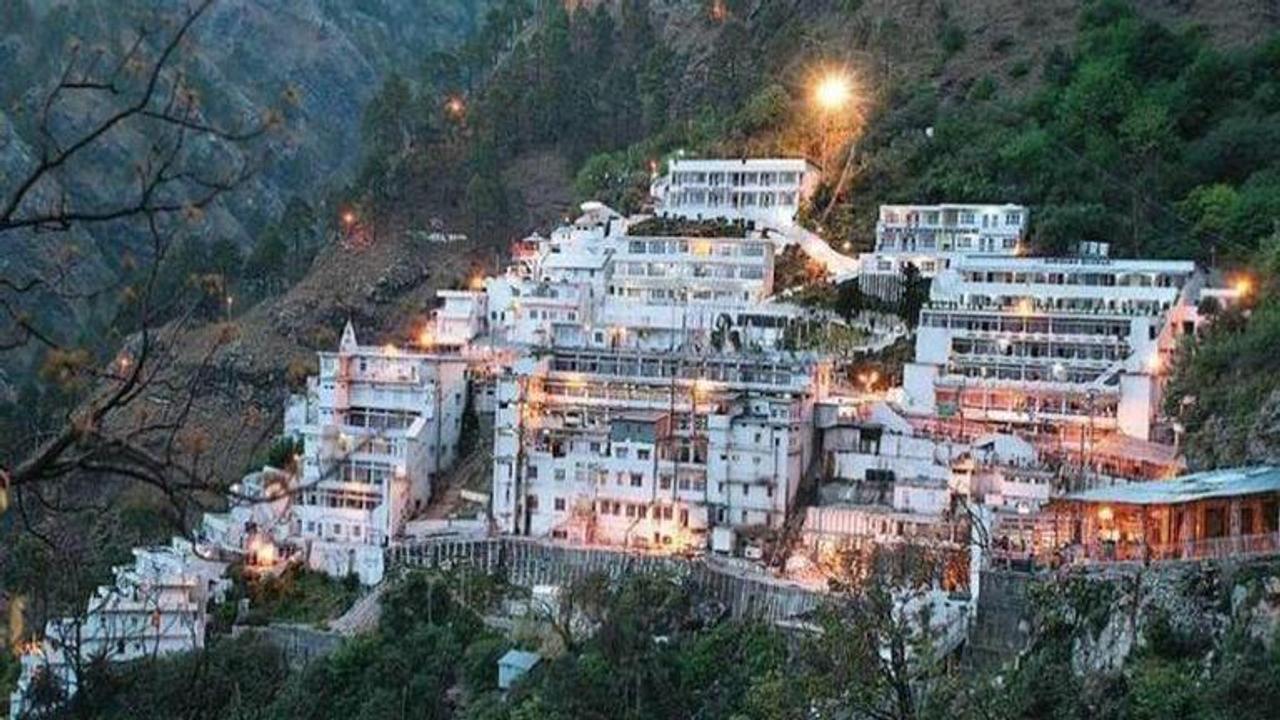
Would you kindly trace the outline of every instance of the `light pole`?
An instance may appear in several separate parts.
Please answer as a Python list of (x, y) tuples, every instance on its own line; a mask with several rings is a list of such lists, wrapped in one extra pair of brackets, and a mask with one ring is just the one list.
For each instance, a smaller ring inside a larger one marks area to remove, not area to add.
[[(839, 112), (847, 107), (853, 98), (853, 89), (852, 82), (845, 71), (831, 71), (819, 78), (813, 90), (813, 101), (822, 115), (823, 121), (821, 160), (825, 165), (829, 151), (829, 143), (834, 131), (834, 122)], [(852, 165), (853, 151), (851, 146), (839, 179), (819, 220), (820, 225), (825, 223), (847, 180), (847, 176)]]

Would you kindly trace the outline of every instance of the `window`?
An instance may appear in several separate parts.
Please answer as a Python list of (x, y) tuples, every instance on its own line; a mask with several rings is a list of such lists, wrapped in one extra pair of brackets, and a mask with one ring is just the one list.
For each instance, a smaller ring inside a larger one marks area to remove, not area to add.
[(626, 459), (629, 457), (629, 453), (628, 448), (622, 447), (615, 447), (613, 453), (615, 458), (622, 459)]
[(637, 449), (637, 460), (649, 460), (651, 456), (651, 451), (646, 448)]
[(554, 472), (554, 479), (557, 481), (564, 481), (566, 477), (566, 473), (564, 469), (560, 468), (556, 468)]
[(555, 511), (564, 511), (566, 508), (566, 500), (562, 497), (555, 497), (553, 503)]
[(538, 496), (534, 494), (527, 495), (526, 504), (528, 509), (532, 511), (536, 511), (539, 507)]
[(538, 479), (538, 469), (536, 465), (529, 465), (527, 469), (526, 475), (528, 479)]
[(630, 483), (631, 487), (637, 488), (642, 486), (643, 482), (643, 475), (640, 473), (630, 473)]
[(670, 490), (672, 483), (672, 477), (669, 475), (662, 475), (659, 479), (659, 485), (660, 489), (665, 490)]

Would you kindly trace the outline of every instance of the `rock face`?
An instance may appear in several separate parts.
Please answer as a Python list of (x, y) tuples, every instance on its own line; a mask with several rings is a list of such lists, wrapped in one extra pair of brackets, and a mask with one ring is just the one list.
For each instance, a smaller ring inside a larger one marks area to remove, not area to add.
[[(1142, 568), (1114, 569), (1086, 574), (1031, 576), (1019, 573), (996, 572), (984, 573), (979, 615), (999, 616), (1010, 642), (994, 643), (983, 637), (973, 637), (974, 647), (994, 651), (981, 660), (1011, 660), (1035, 642), (1071, 642), (1073, 668), (1078, 674), (1119, 671), (1135, 651), (1154, 643), (1194, 643), (1207, 649), (1217, 647), (1229, 633), (1240, 632), (1265, 643), (1273, 643), (1280, 624), (1280, 559), (1272, 558), (1244, 563), (1182, 563)], [(988, 597), (988, 587), (998, 591)], [(985, 627), (980, 621), (974, 632)]]
[[(458, 47), (475, 29), (489, 0), (217, 0), (195, 26), (180, 55), (180, 66), (193, 85), (208, 119), (228, 124), (281, 111), (285, 118), (281, 131), (272, 138), (266, 165), (244, 186), (205, 211), (200, 234), (210, 240), (226, 237), (245, 248), (294, 194), (313, 200), (349, 178), (358, 162), (363, 107), (393, 68), (411, 76), (429, 53)], [(143, 26), (164, 38), (189, 4), (178, 0), (10, 0), (0, 27), (0, 65), (7, 75), (0, 85), (0, 200), (6, 198), (16, 179), (35, 162), (41, 138), (36, 121), (50, 85), (76, 47), (82, 58), (99, 49), (117, 54)], [(139, 228), (104, 223), (63, 233), (6, 233), (0, 272), (37, 268), (49, 258), (74, 249), (84, 287), (107, 286), (118, 277), (128, 257), (140, 254)], [(135, 132), (114, 132), (95, 145), (86, 165), (58, 178), (74, 202), (117, 197), (130, 181), (132, 166), (149, 141)], [(72, 337), (104, 327), (115, 305), (108, 294), (90, 306), (49, 295), (36, 301), (32, 311)], [(70, 138), (93, 111), (72, 98), (52, 118), (52, 128)], [(21, 375), (12, 363), (28, 360), (10, 352), (1, 371)]]

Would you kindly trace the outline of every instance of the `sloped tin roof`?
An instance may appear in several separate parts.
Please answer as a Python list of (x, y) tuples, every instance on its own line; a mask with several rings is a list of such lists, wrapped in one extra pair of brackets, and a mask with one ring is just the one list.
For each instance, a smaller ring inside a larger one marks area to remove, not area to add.
[(1087, 490), (1067, 496), (1066, 501), (1144, 505), (1187, 503), (1200, 500), (1280, 492), (1280, 466), (1256, 466), (1208, 471), (1186, 475), (1167, 481), (1139, 482)]

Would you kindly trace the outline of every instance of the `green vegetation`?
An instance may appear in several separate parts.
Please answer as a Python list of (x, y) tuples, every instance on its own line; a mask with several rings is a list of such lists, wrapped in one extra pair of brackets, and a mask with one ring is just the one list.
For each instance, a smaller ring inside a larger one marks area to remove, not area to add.
[(1272, 235), (1257, 254), (1251, 274), (1246, 277), (1253, 291), (1242, 306), (1215, 310), (1215, 319), (1198, 342), (1183, 345), (1165, 394), (1166, 414), (1178, 419), (1186, 431), (1185, 448), (1191, 462), (1200, 467), (1229, 466), (1249, 462), (1263, 462), (1273, 459), (1280, 426), (1275, 425), (1275, 412), (1280, 399), (1280, 357), (1275, 350), (1280, 344), (1280, 235)]
[(664, 237), (668, 236), (714, 238), (720, 237), (737, 238), (745, 238), (747, 234), (746, 222), (719, 220), (691, 220), (679, 218), (652, 217), (628, 227), (627, 235), (646, 237)]
[(233, 574), (234, 588), (226, 604), (233, 607), (240, 598), (247, 598), (250, 602), (249, 615), (242, 620), (247, 624), (258, 625), (274, 622), (309, 624), (323, 626), (326, 622), (339, 616), (351, 606), (360, 595), (360, 586), (355, 575), (341, 580), (331, 578), (325, 574), (291, 565), (280, 577), (248, 578), (240, 574)]
[[(1122, 670), (1081, 670), (1072, 666), (1073, 640), (1099, 632), (1098, 608), (1109, 606), (1107, 593), (1069, 581), (1048, 580), (1035, 602), (1039, 642), (1004, 675), (933, 661), (933, 641), (895, 611), (891, 582), (906, 582), (917, 565), (901, 554), (877, 559), (866, 587), (839, 585), (837, 595), (810, 620), (821, 632), (786, 632), (768, 625), (724, 619), (677, 576), (641, 575), (615, 581), (592, 575), (571, 586), (549, 614), (536, 616), (558, 642), (544, 645), (544, 660), (505, 696), (497, 690), (497, 660), (512, 644), (484, 626), (480, 619), (508, 590), (484, 578), (414, 572), (401, 579), (385, 595), (378, 631), (345, 642), (336, 652), (290, 673), (278, 652), (252, 637), (216, 640), (205, 653), (136, 663), (124, 668), (96, 668), (74, 708), (82, 717), (298, 720), (431, 718), (466, 720), (564, 720), (582, 718), (880, 718), (899, 720), (1148, 719), (1271, 718), (1280, 697), (1280, 644), (1269, 650), (1260, 641), (1234, 629), (1218, 641), (1192, 635), (1155, 615), (1145, 641)], [(853, 559), (848, 571), (858, 573), (862, 561)], [(919, 662), (901, 663), (907, 652)]]
[(993, 78), (981, 78), (961, 103), (948, 103), (930, 86), (897, 87), (859, 144), (861, 172), (854, 179), (849, 203), (840, 206), (841, 227), (857, 239), (868, 237), (876, 203), (893, 201), (1010, 200), (1033, 207), (1032, 239), (1040, 252), (1061, 253), (1080, 240), (1111, 242), (1115, 254), (1244, 261), (1280, 216), (1280, 156), (1267, 139), (1276, 133), (1280, 77), (1276, 70), (1280, 38), (1250, 49), (1220, 50), (1194, 30), (1175, 31), (1137, 14), (1126, 2), (1099, 0), (1085, 4), (1075, 44), (1055, 50), (1044, 62), (1044, 85), (1026, 99), (1002, 97)]

